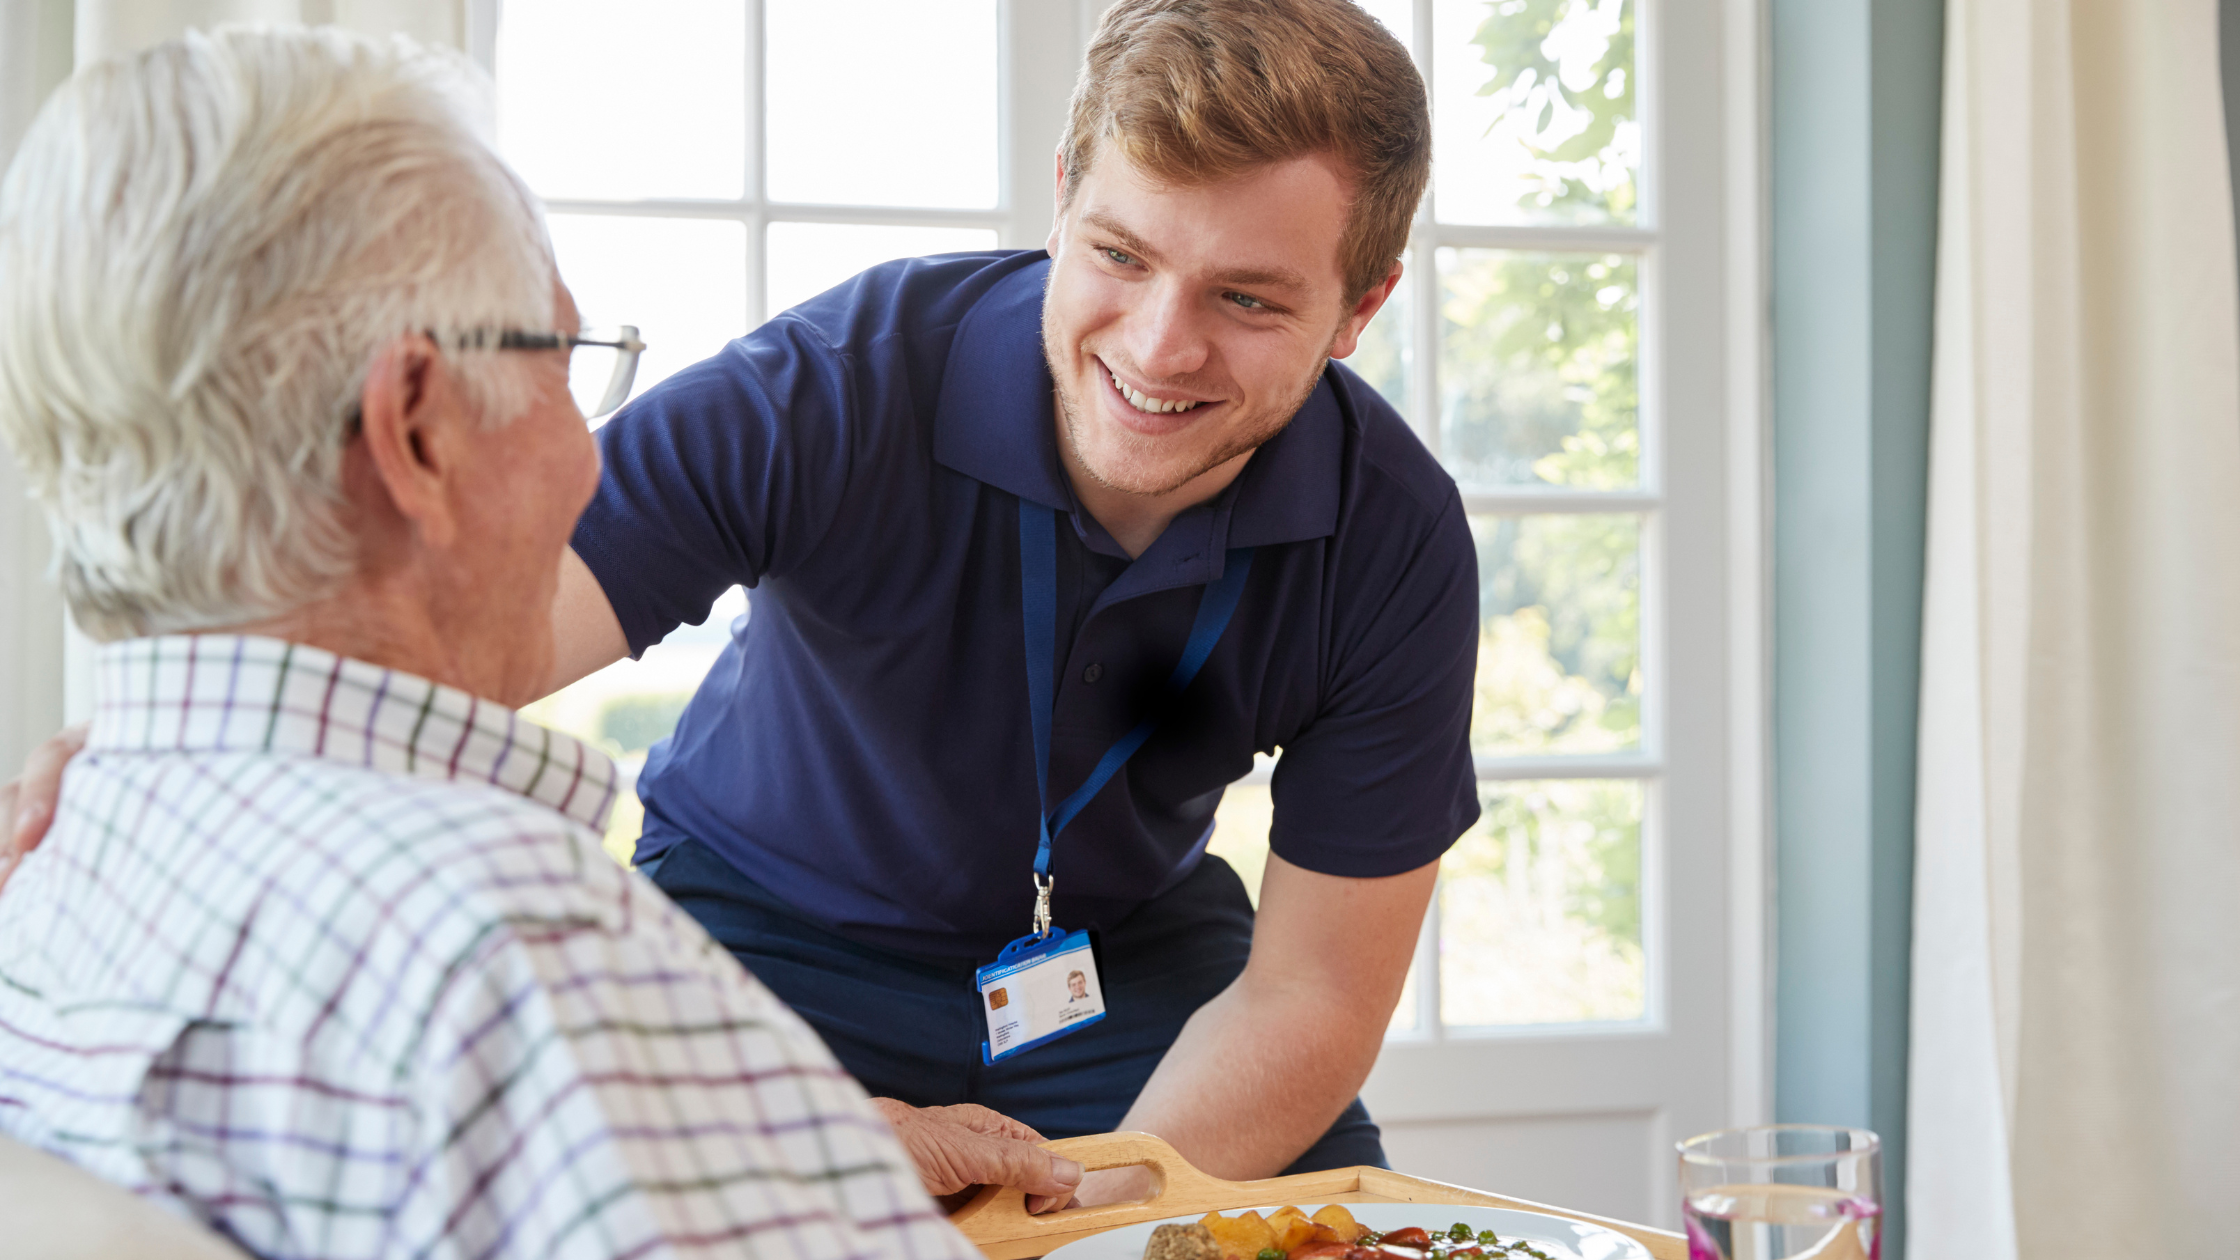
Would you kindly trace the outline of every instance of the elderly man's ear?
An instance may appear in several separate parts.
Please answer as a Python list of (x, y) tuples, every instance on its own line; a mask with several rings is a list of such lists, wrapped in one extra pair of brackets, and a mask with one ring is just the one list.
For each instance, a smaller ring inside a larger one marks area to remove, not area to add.
[(427, 545), (447, 548), (458, 539), (460, 524), (457, 512), (468, 434), (476, 420), (445, 360), (428, 337), (415, 335), (395, 339), (375, 354), (361, 394), (362, 427), (353, 444), (362, 444), (363, 461), (347, 460), (346, 482), (370, 476), (386, 495), (365, 495), (374, 485), (352, 484), (349, 492), (366, 508), (388, 508)]

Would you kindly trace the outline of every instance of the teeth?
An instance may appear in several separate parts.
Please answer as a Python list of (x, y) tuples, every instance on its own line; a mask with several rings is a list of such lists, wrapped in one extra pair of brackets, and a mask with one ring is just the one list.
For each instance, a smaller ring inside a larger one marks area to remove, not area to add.
[(1132, 406), (1149, 413), (1165, 413), (1186, 411), (1200, 405), (1200, 400), (1160, 400), (1135, 390), (1119, 379), (1108, 367), (1107, 372), (1115, 387)]

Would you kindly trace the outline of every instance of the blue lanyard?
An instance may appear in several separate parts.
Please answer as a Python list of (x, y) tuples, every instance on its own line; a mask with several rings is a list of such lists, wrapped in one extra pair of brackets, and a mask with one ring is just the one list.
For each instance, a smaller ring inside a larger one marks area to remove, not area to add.
[(1022, 498), (1019, 505), (1023, 613), (1030, 706), (1041, 813), (1041, 830), (1034, 868), (1039, 884), (1049, 879), (1053, 836), (1061, 832), (1154, 732), (1166, 712), (1195, 678), (1228, 625), (1243, 592), (1254, 552), (1250, 547), (1228, 551), (1222, 576), (1205, 589), (1187, 643), (1159, 701), (1131, 731), (1108, 749), (1081, 785), (1053, 809), (1049, 805), (1048, 773), (1055, 692), (1056, 592), (1056, 515), (1053, 510)]

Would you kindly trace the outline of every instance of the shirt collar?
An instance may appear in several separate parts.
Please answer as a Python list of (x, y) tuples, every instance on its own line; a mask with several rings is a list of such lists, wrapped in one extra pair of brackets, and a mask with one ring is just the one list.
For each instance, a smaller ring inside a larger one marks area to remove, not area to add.
[(88, 752), (251, 752), (310, 757), (402, 776), (486, 784), (542, 803), (589, 827), (602, 831), (619, 789), (614, 761), (575, 739), (523, 720), (515, 711), (416, 676), (297, 644), (254, 636), (204, 635), (135, 639), (103, 646), (98, 657), (99, 700), (87, 745)]
[[(977, 301), (960, 322), (950, 351), (934, 416), (935, 462), (980, 481), (1064, 513), (1076, 507), (1057, 454), (1052, 378), (1042, 352), (1041, 317), (1050, 263), (1046, 260), (1006, 276)], [(1268, 545), (1326, 537), (1336, 531), (1345, 423), (1327, 371), (1287, 427), (1254, 454), (1232, 491), (1201, 507), (1218, 521), (1218, 548)]]

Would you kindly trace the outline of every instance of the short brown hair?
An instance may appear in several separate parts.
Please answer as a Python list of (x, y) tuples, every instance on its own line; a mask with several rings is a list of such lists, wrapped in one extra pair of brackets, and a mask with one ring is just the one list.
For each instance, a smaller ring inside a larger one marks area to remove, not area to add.
[(1121, 0), (1106, 12), (1077, 81), (1062, 151), (1068, 201), (1102, 145), (1109, 144), (1151, 177), (1180, 186), (1219, 182), (1266, 164), (1316, 154), (1331, 154), (1356, 184), (1338, 259), (1351, 302), (1382, 281), (1404, 248), (1429, 173), (1430, 136), (1425, 87), (1405, 47), (1352, 0)]

